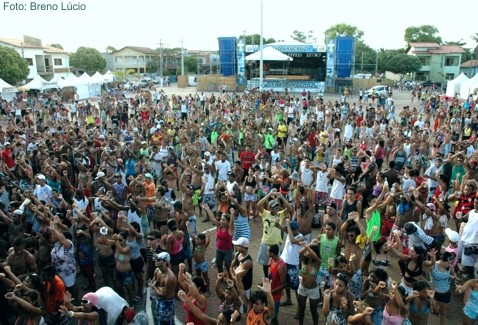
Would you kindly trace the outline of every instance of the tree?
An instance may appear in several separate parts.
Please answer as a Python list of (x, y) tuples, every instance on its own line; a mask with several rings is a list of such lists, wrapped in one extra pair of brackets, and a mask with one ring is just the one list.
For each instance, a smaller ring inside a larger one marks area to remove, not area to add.
[(392, 72), (400, 76), (400, 83), (406, 74), (410, 74), (415, 73), (420, 71), (422, 65), (419, 59), (415, 56), (409, 55), (402, 52), (404, 51), (394, 50), (383, 50), (383, 49), (379, 52), (378, 63), (378, 69), (383, 72), (388, 71)]
[(8, 47), (0, 46), (0, 76), (3, 80), (12, 85), (15, 85), (22, 80), (26, 79), (29, 73), (28, 62), (23, 58), (13, 49)]
[(463, 39), (458, 40), (460, 41), (447, 41), (446, 40), (445, 45), (456, 45), (461, 47), (465, 52), (466, 53), (463, 53), (461, 58), (461, 62), (465, 62), (469, 60), (472, 60), (473, 56), (473, 54), (472, 49), (464, 47), (466, 46), (466, 44), (463, 40)]
[(146, 71), (150, 73), (155, 72), (159, 70), (159, 62), (154, 60), (149, 60), (146, 65)]
[(364, 32), (360, 30), (355, 26), (350, 25), (343, 23), (339, 23), (328, 28), (325, 32), (325, 40), (333, 39), (337, 37), (338, 36), (353, 36), (357, 41), (361, 39), (364, 34)]
[(91, 75), (97, 71), (103, 71), (106, 67), (106, 60), (102, 57), (100, 52), (93, 48), (84, 47), (80, 47), (77, 51), (70, 56), (70, 65), (75, 68), (86, 72)]
[(50, 48), (51, 47), (63, 50), (64, 49), (61, 44), (55, 43), (54, 44), (50, 44)]
[(188, 73), (188, 72), (195, 73), (197, 72), (197, 65), (198, 59), (195, 57), (184, 57), (184, 62), (185, 72)]
[(113, 74), (117, 79), (120, 83), (126, 80), (128, 77), (129, 76), (135, 73), (135, 70), (133, 69), (126, 70), (124, 69), (122, 70), (118, 70), (113, 72)]
[(308, 31), (307, 34), (301, 31), (294, 30), (291, 36), (290, 37), (295, 40), (299, 42), (311, 44), (316, 44), (317, 42), (317, 37), (314, 36), (314, 32), (312, 31)]
[(439, 32), (437, 28), (431, 25), (423, 25), (421, 26), (411, 26), (405, 29), (404, 39), (407, 43), (407, 47), (410, 42), (434, 42), (442, 45), (442, 39), (438, 34)]
[(106, 48), (106, 52), (108, 53), (112, 53), (117, 51), (117, 49), (115, 47), (111, 46), (107, 46)]
[(355, 71), (362, 73), (374, 73), (377, 60), (377, 52), (372, 48), (359, 39), (355, 44)]
[[(260, 44), (260, 38), (261, 38), (259, 34), (254, 34), (252, 35), (246, 35), (245, 37), (247, 46), (248, 45), (253, 45), (251, 44), (258, 45)], [(270, 39), (263, 38), (263, 44), (268, 44), (276, 42), (276, 40), (272, 38), (268, 38)], [(239, 37), (242, 38), (245, 36), (243, 35)]]

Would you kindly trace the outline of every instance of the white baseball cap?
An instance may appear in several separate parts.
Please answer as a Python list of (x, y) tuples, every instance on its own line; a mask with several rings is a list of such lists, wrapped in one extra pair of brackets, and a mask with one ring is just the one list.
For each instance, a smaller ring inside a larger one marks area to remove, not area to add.
[(96, 177), (95, 180), (99, 180), (98, 179), (105, 176), (105, 173), (100, 171), (101, 172), (98, 172)]
[(248, 248), (249, 246), (249, 240), (247, 238), (243, 237), (240, 237), (236, 240), (231, 242), (235, 245), (238, 246), (242, 246)]
[(460, 241), (460, 237), (458, 233), (450, 228), (446, 228), (445, 231), (446, 234), (451, 242), (458, 243)]

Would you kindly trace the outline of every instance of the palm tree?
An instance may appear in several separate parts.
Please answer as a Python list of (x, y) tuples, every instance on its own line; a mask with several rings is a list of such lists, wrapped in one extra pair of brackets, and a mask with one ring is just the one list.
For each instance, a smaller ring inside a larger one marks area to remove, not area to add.
[(119, 70), (112, 72), (115, 77), (116, 77), (118, 82), (120, 83), (124, 81), (128, 78), (128, 76), (135, 73), (135, 70), (133, 69), (125, 70), (124, 68), (123, 70)]

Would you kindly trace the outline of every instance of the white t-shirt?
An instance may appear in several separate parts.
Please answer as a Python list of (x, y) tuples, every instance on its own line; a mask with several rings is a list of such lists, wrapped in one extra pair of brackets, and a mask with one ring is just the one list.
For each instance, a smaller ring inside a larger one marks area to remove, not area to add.
[(227, 161), (222, 162), (221, 160), (215, 162), (215, 166), (217, 173), (219, 182), (220, 181), (227, 181), (228, 177), (228, 172), (232, 171), (231, 170), (231, 166), (230, 162), (226, 160)]
[(314, 172), (309, 168), (306, 168), (305, 166), (301, 166), (303, 167), (300, 167), (301, 175), (300, 177), (303, 184), (303, 185), (308, 187), (309, 186), (313, 183), (313, 176)]
[(327, 176), (328, 174), (328, 172), (326, 172), (318, 171), (316, 177), (316, 184), (315, 191), (319, 192), (323, 192), (327, 193), (328, 191), (328, 187), (327, 185), (329, 180)]
[(342, 200), (344, 196), (345, 192), (345, 184), (340, 181), (336, 179), (334, 179), (333, 182), (330, 195), (331, 198), (337, 200)]
[[(284, 247), (284, 249), (280, 257), (286, 264), (293, 265), (299, 265), (299, 253), (302, 247), (301, 245), (297, 244), (293, 244), (291, 243), (288, 235), (286, 235), (286, 241)], [(297, 240), (301, 240), (303, 237), (303, 235), (299, 233), (299, 234), (293, 237)]]
[(476, 209), (469, 211), (468, 220), (468, 222), (466, 223), (461, 236), (461, 240), (463, 243), (472, 244), (478, 244), (478, 213)]

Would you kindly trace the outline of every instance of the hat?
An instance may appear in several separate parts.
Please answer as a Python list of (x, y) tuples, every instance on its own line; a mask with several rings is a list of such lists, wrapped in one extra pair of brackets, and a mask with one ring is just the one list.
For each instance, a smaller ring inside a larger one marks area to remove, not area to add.
[(445, 231), (445, 233), (448, 237), (450, 242), (458, 243), (460, 239), (460, 237), (458, 233), (450, 228), (446, 228)]
[(207, 152), (204, 152), (205, 157), (206, 156), (210, 156), (210, 152), (209, 151), (205, 151)]
[(98, 295), (97, 294), (93, 292), (89, 292), (84, 295), (82, 299), (86, 300), (94, 306), (97, 306), (99, 299)]
[(105, 136), (103, 135), (101, 135), (97, 138), (100, 139), (105, 139)]
[(273, 200), (269, 202), (269, 206), (272, 208), (274, 208), (276, 206), (280, 206), (280, 204), (278, 200)]
[(333, 202), (332, 201), (329, 205), (329, 207), (336, 209), (337, 209), (337, 205)]
[(100, 171), (101, 172), (98, 172), (96, 177), (95, 180), (97, 180), (102, 177), (105, 177), (105, 173)]
[(141, 144), (143, 145), (148, 143), (146, 141), (142, 141)]
[(427, 206), (430, 210), (435, 211), (436, 209), (436, 208), (435, 204), (431, 203), (428, 203)]
[(41, 180), (46, 180), (46, 177), (42, 174), (38, 174), (36, 177)]
[(232, 240), (233, 245), (246, 247), (247, 249), (249, 246), (249, 240), (247, 238), (243, 237), (239, 237), (237, 240), (233, 241)]
[(297, 221), (295, 220), (294, 220), (290, 222), (289, 226), (292, 231), (297, 230), (299, 229), (299, 225)]
[(133, 128), (133, 132), (138, 132), (139, 131), (138, 128)]
[(293, 138), (293, 139), (294, 142), (298, 142), (299, 141), (298, 138)]
[(272, 132), (274, 130), (272, 128), (268, 128), (267, 130)]
[(100, 234), (104, 236), (106, 236), (108, 233), (108, 228), (106, 227), (101, 227), (100, 230)]
[(152, 174), (151, 173), (147, 173), (143, 176), (145, 176), (145, 178), (152, 179), (154, 178)]
[(4, 143), (4, 146), (6, 146), (10, 145), (10, 141), (9, 143), (8, 141)]
[(169, 263), (171, 258), (169, 253), (165, 252), (161, 252), (161, 253), (154, 254), (153, 256), (155, 260), (163, 260)]
[(24, 212), (22, 210), (18, 209), (17, 208), (14, 212), (13, 210), (13, 214), (19, 215), (23, 215)]

